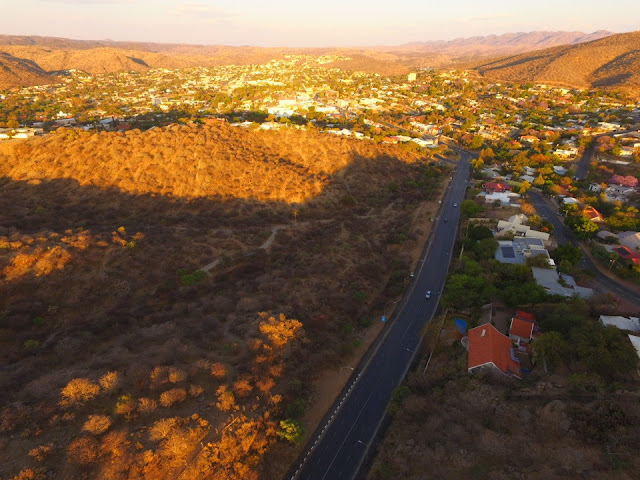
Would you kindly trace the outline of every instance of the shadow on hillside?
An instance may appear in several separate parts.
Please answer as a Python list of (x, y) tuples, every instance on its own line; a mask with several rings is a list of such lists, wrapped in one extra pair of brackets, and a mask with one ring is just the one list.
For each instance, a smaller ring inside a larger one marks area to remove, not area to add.
[(251, 198), (230, 198), (219, 195), (189, 198), (166, 196), (157, 193), (141, 194), (126, 192), (116, 188), (106, 188), (80, 184), (77, 180), (69, 178), (39, 179), (24, 181), (16, 181), (7, 177), (0, 177), (0, 228), (14, 228), (23, 233), (35, 233), (42, 230), (59, 232), (80, 227), (99, 230), (112, 229), (120, 225), (133, 225), (137, 228), (179, 225), (195, 229), (204, 229), (233, 226), (250, 227), (274, 223), (290, 222), (292, 208), (304, 208), (306, 217), (312, 219), (337, 214), (348, 216), (379, 205), (390, 195), (385, 187), (394, 180), (400, 180), (418, 166), (387, 156), (368, 158), (357, 156), (344, 168), (329, 175), (321, 194), (301, 204), (292, 204), (281, 201), (262, 201)]
[(542, 59), (549, 59), (550, 62), (554, 58), (547, 55), (540, 55), (538, 56), (534, 56), (522, 58), (516, 57), (510, 57), (518, 59), (505, 63), (504, 62), (509, 60), (509, 58), (505, 59), (501, 59), (485, 64), (476, 67), (476, 69), (482, 72), (489, 71), (497, 70), (512, 67), (531, 62)]

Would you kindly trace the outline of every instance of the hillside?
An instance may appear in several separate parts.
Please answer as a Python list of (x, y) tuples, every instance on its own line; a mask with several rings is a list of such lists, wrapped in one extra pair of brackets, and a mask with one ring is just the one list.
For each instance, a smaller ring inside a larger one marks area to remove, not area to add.
[(612, 32), (599, 31), (588, 34), (581, 32), (561, 32), (534, 31), (525, 33), (521, 32), (498, 35), (480, 36), (464, 38), (459, 38), (448, 41), (413, 42), (399, 46), (403, 49), (428, 52), (436, 52), (457, 57), (502, 55), (515, 54), (533, 50), (563, 45), (572, 45), (592, 41), (612, 35)]
[(55, 77), (50, 75), (36, 64), (24, 58), (17, 58), (6, 52), (0, 51), (0, 89), (13, 87), (23, 85), (33, 85), (50, 83), (55, 81)]
[(490, 79), (522, 82), (542, 82), (580, 87), (612, 87), (633, 90), (640, 88), (640, 65), (638, 52), (640, 48), (640, 32), (632, 32), (612, 36), (582, 44), (550, 48), (516, 56), (512, 56), (477, 66), (476, 70)]
[[(287, 54), (332, 55), (347, 56), (351, 59), (325, 64), (326, 68), (336, 68), (388, 75), (404, 75), (413, 68), (457, 66), (472, 59), (519, 53), (539, 48), (563, 44), (575, 44), (603, 37), (610, 34), (602, 31), (589, 34), (578, 32), (530, 32), (455, 39), (451, 41), (417, 42), (396, 46), (333, 48), (267, 48), (244, 46), (169, 44), (142, 42), (122, 42), (107, 40), (78, 40), (50, 37), (0, 35), (0, 52), (20, 62), (28, 62), (35, 68), (45, 72), (53, 72), (70, 69), (78, 69), (94, 74), (124, 71), (141, 71), (151, 68), (184, 68), (202, 66), (262, 64)], [(10, 86), (42, 83), (42, 78), (19, 72), (16, 66), (0, 70), (0, 85)]]
[(7, 368), (0, 370), (0, 477), (5, 478), (127, 478), (134, 480), (168, 478), (221, 480), (280, 479), (298, 451), (275, 433), (283, 432), (280, 420), (300, 421), (321, 395), (311, 383), (324, 372), (335, 378), (334, 366), (354, 361), (353, 354), (379, 322), (372, 321), (388, 300), (400, 294), (426, 237), (449, 172), (400, 147), (299, 131), (259, 132), (225, 126), (174, 126), (142, 132), (92, 134), (71, 129), (45, 138), (0, 144), (0, 360)]

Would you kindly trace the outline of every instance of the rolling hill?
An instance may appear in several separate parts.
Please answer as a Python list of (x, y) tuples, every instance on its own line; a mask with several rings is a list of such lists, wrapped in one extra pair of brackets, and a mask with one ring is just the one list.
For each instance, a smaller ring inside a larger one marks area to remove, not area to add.
[(28, 472), (45, 471), (50, 478), (157, 479), (280, 480), (298, 452), (276, 436), (279, 421), (302, 392), (313, 392), (313, 403), (321, 394), (311, 380), (325, 371), (334, 379), (335, 363), (342, 360), (375, 322), (355, 322), (400, 293), (410, 264), (417, 261), (449, 172), (400, 147), (295, 130), (253, 131), (222, 125), (206, 126), (170, 126), (142, 132), (94, 133), (66, 129), (45, 137), (0, 144), (0, 362), (8, 367), (0, 370), (0, 477), (43, 479)]
[(0, 51), (0, 89), (21, 85), (33, 85), (49, 83), (55, 81), (55, 77), (49, 74), (45, 71), (37, 64), (24, 58), (18, 58), (6, 52)]
[(600, 30), (589, 34), (581, 32), (565, 32), (559, 31), (553, 32), (541, 31), (510, 33), (500, 35), (478, 36), (466, 38), (459, 38), (449, 41), (413, 42), (399, 46), (400, 48), (419, 52), (436, 52), (454, 57), (473, 56), (506, 55), (563, 45), (572, 45), (592, 41), (612, 35), (612, 32)]
[(581, 44), (549, 48), (524, 54), (504, 58), (484, 64), (476, 65), (475, 70), (490, 79), (507, 81), (528, 82), (534, 81), (578, 87), (599, 87), (620, 88), (634, 91), (640, 89), (640, 31), (620, 34)]
[(51, 80), (47, 73), (70, 69), (82, 70), (92, 74), (109, 73), (121, 71), (142, 71), (152, 68), (184, 68), (202, 66), (262, 64), (287, 54), (325, 55), (330, 54), (350, 57), (350, 59), (326, 64), (326, 68), (336, 68), (388, 75), (402, 75), (415, 68), (430, 67), (460, 66), (472, 59), (477, 63), (477, 57), (496, 57), (500, 55), (511, 55), (544, 47), (556, 46), (560, 44), (574, 44), (607, 36), (610, 32), (601, 31), (588, 34), (577, 32), (541, 32), (519, 33), (455, 39), (450, 41), (415, 42), (397, 46), (333, 48), (268, 48), (244, 46), (199, 45), (139, 42), (123, 42), (108, 40), (78, 40), (52, 37), (0, 35), (0, 50), (3, 54), (0, 87), (7, 87), (43, 83)]

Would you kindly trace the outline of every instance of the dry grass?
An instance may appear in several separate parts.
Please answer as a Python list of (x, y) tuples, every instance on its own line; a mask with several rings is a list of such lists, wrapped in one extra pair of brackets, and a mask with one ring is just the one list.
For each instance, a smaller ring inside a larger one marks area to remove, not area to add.
[[(466, 351), (457, 343), (433, 357), (427, 375), (423, 377), (421, 371), (410, 376), (408, 383), (413, 392), (402, 403), (380, 445), (367, 477), (372, 480), (395, 478), (472, 479), (506, 479), (521, 478), (547, 480), (568, 478), (633, 479), (639, 465), (636, 452), (639, 439), (637, 425), (640, 414), (636, 395), (580, 398), (567, 395), (567, 378), (562, 376), (531, 378), (527, 382), (469, 375), (466, 371)], [(624, 420), (601, 413), (604, 405), (612, 405), (615, 412), (623, 412)], [(588, 425), (597, 426), (600, 435)]]
[(637, 52), (640, 47), (640, 32), (632, 32), (612, 36), (582, 44), (552, 48), (506, 58), (477, 67), (480, 72), (492, 79), (523, 82), (530, 81), (556, 83), (579, 87), (605, 86), (638, 90), (640, 86), (639, 62)]
[[(52, 471), (57, 478), (176, 478), (188, 463), (182, 478), (279, 479), (295, 452), (274, 434), (292, 401), (309, 398), (310, 373), (336, 364), (353, 350), (361, 319), (382, 307), (389, 292), (401, 288), (406, 259), (401, 250), (415, 246), (408, 230), (413, 212), (438, 193), (438, 170), (414, 154), (399, 149), (300, 132), (260, 133), (227, 128), (176, 127), (144, 133), (96, 135), (68, 134), (2, 148), (0, 167), (0, 233), (0, 357), (7, 367), (0, 374), (0, 475), (10, 477), (23, 469)], [(190, 274), (218, 257), (225, 260), (204, 279)], [(162, 439), (150, 430), (162, 418), (177, 419)], [(268, 251), (257, 250), (275, 224), (283, 226)], [(55, 449), (41, 461), (27, 453), (52, 442)], [(107, 421), (86, 424), (91, 416), (104, 415), (113, 422), (100, 434)], [(38, 257), (13, 272), (19, 256)], [(259, 316), (260, 311), (282, 312), (285, 316)], [(56, 255), (63, 252), (70, 256), (63, 265)]]

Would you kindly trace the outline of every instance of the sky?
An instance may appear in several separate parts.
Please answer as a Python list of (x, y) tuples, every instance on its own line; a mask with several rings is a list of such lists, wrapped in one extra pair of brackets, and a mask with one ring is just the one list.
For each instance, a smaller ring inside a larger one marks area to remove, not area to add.
[(3, 1), (0, 19), (0, 34), (54, 36), (74, 39), (136, 41), (222, 45), (283, 46), (300, 47), (396, 45), (412, 41), (447, 40), (461, 37), (541, 30), (581, 31), (589, 33), (598, 30), (621, 32), (640, 30), (640, 0), (537, 0), (532, 2), (488, 0), (393, 0), (322, 0), (314, 2), (295, 0), (35, 0)]

